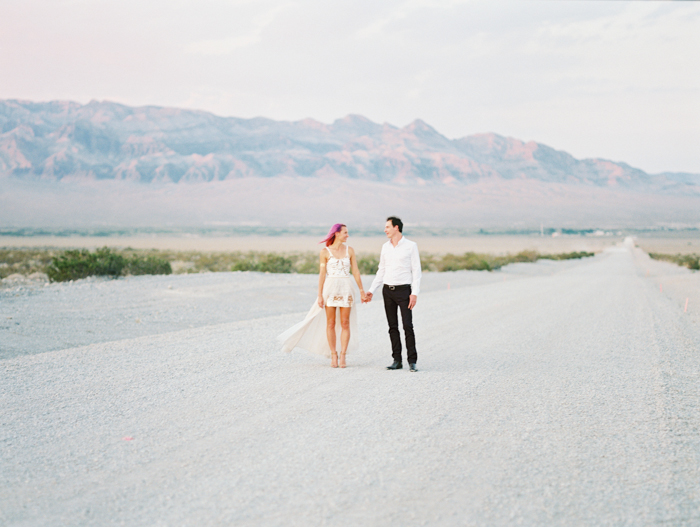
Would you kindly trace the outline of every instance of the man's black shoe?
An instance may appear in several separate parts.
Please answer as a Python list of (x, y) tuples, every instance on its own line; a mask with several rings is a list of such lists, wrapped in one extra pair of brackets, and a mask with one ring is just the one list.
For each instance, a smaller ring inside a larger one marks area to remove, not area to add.
[(395, 370), (402, 369), (402, 363), (398, 361), (394, 361), (394, 363), (386, 368), (388, 370)]
[(414, 363), (409, 363), (410, 368), (410, 372), (417, 372), (416, 364)]

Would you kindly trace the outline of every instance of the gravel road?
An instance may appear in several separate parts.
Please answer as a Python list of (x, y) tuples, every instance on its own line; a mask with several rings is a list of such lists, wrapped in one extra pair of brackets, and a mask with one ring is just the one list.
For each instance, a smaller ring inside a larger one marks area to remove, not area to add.
[(629, 243), (582, 261), (517, 264), (497, 273), (428, 273), (415, 315), (420, 372), (384, 370), (391, 360), (382, 306), (377, 301), (360, 307), (361, 347), (346, 370), (332, 369), (318, 356), (279, 353), (274, 337), (303, 317), (314, 296), (315, 277), (229, 273), (0, 288), (1, 345), (0, 376), (0, 524), (13, 526), (76, 525), (231, 525), (260, 526), (357, 525), (700, 525), (700, 275), (647, 257)]

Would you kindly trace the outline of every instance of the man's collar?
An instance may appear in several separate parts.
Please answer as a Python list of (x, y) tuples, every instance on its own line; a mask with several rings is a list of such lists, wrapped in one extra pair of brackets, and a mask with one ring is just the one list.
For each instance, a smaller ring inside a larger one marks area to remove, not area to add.
[(406, 237), (402, 235), (401, 239), (398, 241), (396, 245), (395, 246), (390, 238), (387, 242), (387, 243), (393, 247), (397, 247), (402, 244), (405, 238)]

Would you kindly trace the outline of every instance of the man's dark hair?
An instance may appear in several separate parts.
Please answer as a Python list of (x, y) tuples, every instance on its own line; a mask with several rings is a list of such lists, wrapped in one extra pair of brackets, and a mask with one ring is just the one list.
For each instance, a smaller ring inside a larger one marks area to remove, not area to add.
[(402, 232), (403, 228), (403, 223), (399, 218), (394, 216), (389, 216), (386, 221), (391, 221), (393, 226), (396, 227), (398, 226), (399, 232), (403, 233)]

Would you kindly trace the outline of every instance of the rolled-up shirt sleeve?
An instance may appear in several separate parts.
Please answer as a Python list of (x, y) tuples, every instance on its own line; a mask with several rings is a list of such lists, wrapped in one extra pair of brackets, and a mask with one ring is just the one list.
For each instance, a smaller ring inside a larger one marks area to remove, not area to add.
[(422, 274), (420, 258), (417, 246), (415, 243), (412, 245), (411, 256), (411, 265), (412, 273), (411, 294), (414, 295), (418, 295), (420, 291), (421, 276)]

